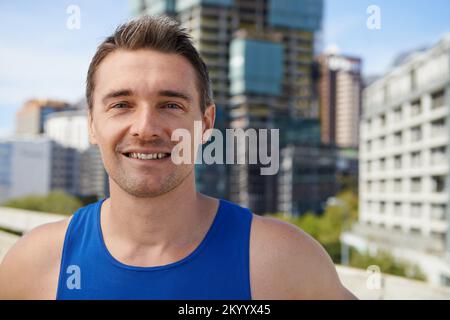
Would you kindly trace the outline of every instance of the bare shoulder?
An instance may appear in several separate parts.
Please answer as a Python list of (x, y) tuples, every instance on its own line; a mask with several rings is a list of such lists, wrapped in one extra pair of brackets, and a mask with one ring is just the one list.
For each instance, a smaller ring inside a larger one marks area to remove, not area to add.
[(63, 246), (66, 230), (71, 218), (68, 218), (63, 220), (51, 223), (44, 224), (33, 229), (21, 237), (8, 252), (0, 265), (0, 299), (54, 299), (55, 295)]
[(254, 215), (251, 229), (250, 252), (252, 299), (350, 299), (355, 298), (341, 283), (332, 260), (320, 244), (314, 239), (295, 225), (274, 218)]

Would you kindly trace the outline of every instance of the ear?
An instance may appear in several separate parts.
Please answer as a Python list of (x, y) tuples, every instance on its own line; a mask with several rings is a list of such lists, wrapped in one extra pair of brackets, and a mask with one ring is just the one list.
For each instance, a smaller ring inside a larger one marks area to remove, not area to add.
[(94, 128), (92, 111), (89, 110), (88, 113), (88, 128), (89, 138), (89, 142), (94, 145), (97, 145), (97, 141), (95, 133), (95, 128)]
[(203, 114), (203, 120), (202, 118), (203, 123), (202, 142), (202, 144), (206, 143), (210, 137), (210, 135), (209, 135), (205, 137), (204, 134), (206, 130), (214, 128), (215, 119), (216, 113), (216, 108), (215, 104), (211, 104), (206, 108), (204, 113)]

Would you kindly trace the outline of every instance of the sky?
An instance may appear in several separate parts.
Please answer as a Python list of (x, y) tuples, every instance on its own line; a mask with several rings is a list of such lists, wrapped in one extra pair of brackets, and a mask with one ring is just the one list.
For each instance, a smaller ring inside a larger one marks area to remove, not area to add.
[[(128, 0), (47, 0), (33, 1), (0, 1), (0, 137), (13, 131), (16, 112), (27, 99), (34, 98), (50, 98), (76, 102), (84, 96), (85, 77), (90, 60), (94, 53), (97, 45), (107, 36), (112, 33), (117, 25), (128, 20), (131, 16)], [(387, 70), (395, 56), (401, 52), (437, 42), (444, 34), (450, 32), (450, 0), (325, 0), (325, 8), (320, 47), (324, 49), (331, 46), (338, 47), (341, 53), (361, 57), (363, 61), (363, 75), (381, 74)], [(380, 10), (380, 29), (373, 30), (367, 29), (366, 22), (370, 15), (366, 11), (369, 5), (377, 5)], [(73, 16), (73, 11), (67, 12), (71, 5), (76, 5), (80, 11), (80, 29), (69, 29), (66, 24)]]
[[(450, 32), (450, 0), (325, 0), (325, 12), (323, 26), (323, 47), (334, 44), (340, 49), (341, 53), (363, 57), (363, 71), (365, 75), (382, 74), (387, 71), (392, 61), (399, 53), (420, 47), (433, 45), (445, 34)], [(377, 5), (380, 10), (380, 29), (368, 29), (366, 23), (370, 15), (366, 10), (371, 5)]]

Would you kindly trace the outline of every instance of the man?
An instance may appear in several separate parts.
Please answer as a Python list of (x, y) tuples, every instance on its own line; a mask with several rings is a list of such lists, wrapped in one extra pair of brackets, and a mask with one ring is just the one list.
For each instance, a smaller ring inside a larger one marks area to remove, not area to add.
[(172, 19), (143, 17), (121, 26), (99, 46), (88, 71), (86, 93), (88, 104), (89, 134), (91, 143), (99, 145), (104, 165), (109, 175), (110, 197), (80, 209), (69, 219), (40, 226), (25, 235), (8, 253), (0, 268), (0, 299), (262, 299), (350, 299), (354, 297), (340, 282), (330, 258), (317, 242), (293, 225), (270, 218), (254, 215), (249, 210), (227, 201), (212, 198), (196, 192), (193, 163), (176, 164), (172, 161), (175, 142), (170, 138), (176, 129), (184, 129), (194, 135), (194, 121), (201, 121), (203, 132), (214, 127), (215, 111), (207, 69), (184, 30)]

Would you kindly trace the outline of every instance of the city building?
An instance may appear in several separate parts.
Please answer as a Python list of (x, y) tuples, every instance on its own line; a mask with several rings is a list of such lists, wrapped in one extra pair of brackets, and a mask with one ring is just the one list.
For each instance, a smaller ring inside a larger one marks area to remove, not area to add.
[(321, 139), (324, 144), (334, 144), (342, 148), (357, 148), (359, 141), (359, 120), (361, 111), (362, 101), (361, 95), (362, 89), (362, 75), (361, 77), (362, 66), (361, 59), (334, 53), (325, 53), (317, 57), (319, 69), (318, 92), (320, 109), (321, 129)]
[(450, 83), (450, 35), (424, 51), (414, 53), (405, 58), (386, 74), (365, 88), (362, 120), (360, 125), (359, 174), (359, 221), (352, 229), (342, 235), (342, 240), (346, 245), (371, 252), (382, 250), (390, 251), (396, 258), (418, 265), (432, 283), (450, 285), (450, 224), (449, 151)]
[(337, 148), (328, 145), (306, 144), (299, 145), (291, 145), (282, 149), (282, 159), (278, 181), (278, 211), (290, 215), (298, 216), (312, 211), (316, 214), (322, 214), (326, 206), (326, 200), (330, 197), (336, 195), (339, 186), (336, 178), (337, 170)]
[(51, 138), (62, 145), (62, 146), (74, 148), (80, 151), (84, 151), (89, 148), (90, 144), (89, 143), (88, 129), (87, 114), (86, 110), (80, 109), (78, 110), (74, 110), (58, 112), (48, 115), (44, 124), (44, 131), (45, 135)]
[(44, 125), (45, 121), (49, 115), (55, 112), (66, 110), (71, 108), (70, 104), (60, 101), (45, 99), (34, 99), (27, 101), (17, 113), (16, 116), (16, 133), (21, 134), (36, 135), (44, 133)]
[(50, 139), (45, 137), (27, 136), (11, 137), (0, 139), (0, 203), (10, 198), (20, 197), (32, 194), (37, 195), (45, 195), (52, 190), (57, 189), (73, 192), (76, 188), (76, 179), (77, 173), (74, 159), (76, 152), (70, 148), (65, 148)]

